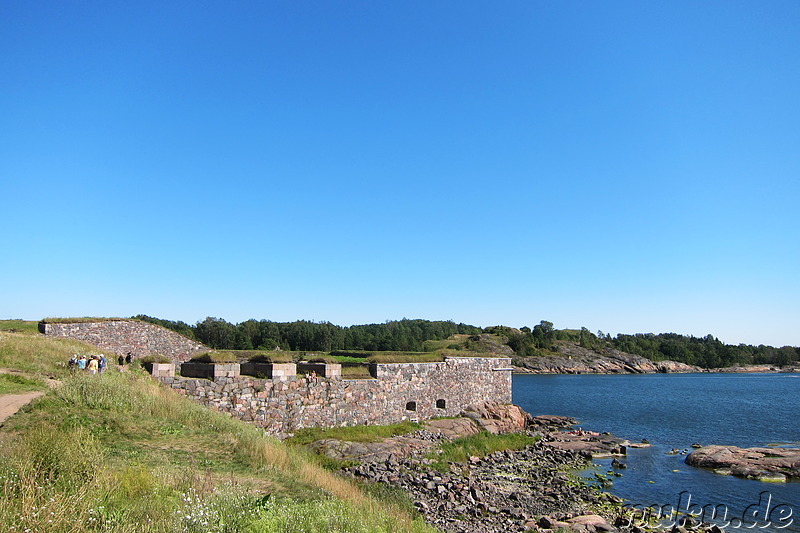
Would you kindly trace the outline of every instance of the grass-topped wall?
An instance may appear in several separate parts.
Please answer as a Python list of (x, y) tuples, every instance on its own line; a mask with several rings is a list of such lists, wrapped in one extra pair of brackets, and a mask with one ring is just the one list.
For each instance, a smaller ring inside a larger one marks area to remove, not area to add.
[(80, 319), (46, 319), (39, 323), (40, 332), (49, 336), (75, 339), (94, 345), (102, 351), (112, 352), (118, 355), (126, 355), (130, 353), (135, 359), (153, 354), (163, 354), (173, 361), (186, 361), (196, 354), (210, 351), (207, 347), (165, 328), (137, 320), (117, 319), (100, 319), (82, 318)]

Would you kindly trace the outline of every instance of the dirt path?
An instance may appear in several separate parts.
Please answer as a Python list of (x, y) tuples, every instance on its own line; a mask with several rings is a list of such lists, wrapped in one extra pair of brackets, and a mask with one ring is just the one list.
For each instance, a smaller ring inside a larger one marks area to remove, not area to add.
[(27, 393), (0, 395), (0, 425), (2, 425), (5, 421), (7, 419), (18, 411), (22, 407), (35, 399), (44, 395), (44, 391), (36, 391)]
[[(0, 427), (10, 417), (25, 405), (38, 398), (44, 395), (45, 391), (33, 391), (16, 394), (10, 394), (0, 395)], [(54, 388), (60, 385), (60, 381), (51, 378), (45, 382), (50, 388)], [(18, 373), (23, 375), (27, 374), (16, 370), (1, 368), (0, 373)]]

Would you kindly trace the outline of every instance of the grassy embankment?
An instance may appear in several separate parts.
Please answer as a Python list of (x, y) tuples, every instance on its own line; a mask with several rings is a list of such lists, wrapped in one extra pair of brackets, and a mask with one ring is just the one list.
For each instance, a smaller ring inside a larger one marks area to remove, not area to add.
[(103, 376), (71, 376), (64, 362), (74, 353), (97, 351), (79, 342), (49, 338), (36, 334), (34, 328), (24, 332), (7, 324), (0, 326), (0, 367), (24, 371), (27, 375), (58, 378), (64, 383), (7, 421), (0, 433), (0, 523), (5, 531), (70, 532), (199, 532), (268, 531), (289, 532), (334, 531), (346, 532), (433, 531), (412, 513), (410, 504), (397, 493), (380, 494), (343, 479), (321, 467), (317, 459), (300, 447), (292, 447), (264, 435), (256, 428), (211, 411), (163, 387), (138, 370), (119, 373), (113, 368)]

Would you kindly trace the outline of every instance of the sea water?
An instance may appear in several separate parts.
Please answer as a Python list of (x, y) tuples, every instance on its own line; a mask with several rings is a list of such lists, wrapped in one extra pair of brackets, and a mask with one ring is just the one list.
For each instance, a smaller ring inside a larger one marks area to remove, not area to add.
[[(513, 401), (533, 415), (550, 414), (574, 417), (582, 429), (603, 432), (607, 431), (632, 442), (649, 441), (652, 447), (628, 450), (627, 465), (608, 490), (640, 508), (689, 510), (716, 509), (718, 518), (727, 512), (728, 531), (800, 531), (800, 482), (770, 483), (721, 475), (686, 465), (682, 454), (669, 455), (673, 449), (691, 452), (693, 443), (731, 445), (742, 447), (765, 446), (800, 446), (800, 374), (715, 374), (696, 374), (594, 375), (514, 375), (513, 380)], [(610, 460), (596, 460), (603, 474), (610, 468)]]

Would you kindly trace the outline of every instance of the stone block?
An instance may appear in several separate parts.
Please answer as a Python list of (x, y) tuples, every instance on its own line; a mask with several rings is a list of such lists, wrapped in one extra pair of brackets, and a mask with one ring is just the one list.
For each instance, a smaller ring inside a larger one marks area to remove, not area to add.
[(146, 366), (149, 366), (148, 370), (153, 377), (160, 378), (168, 378), (166, 377), (174, 378), (175, 374), (175, 364), (171, 363), (152, 363)]
[(296, 369), (296, 364), (292, 363), (282, 363), (278, 364), (273, 364), (272, 375), (271, 377), (274, 379), (286, 380), (291, 379), (296, 377), (297, 370)]
[(240, 378), (240, 365), (237, 363), (220, 363), (218, 364), (213, 364), (214, 370), (214, 379), (221, 378)]

